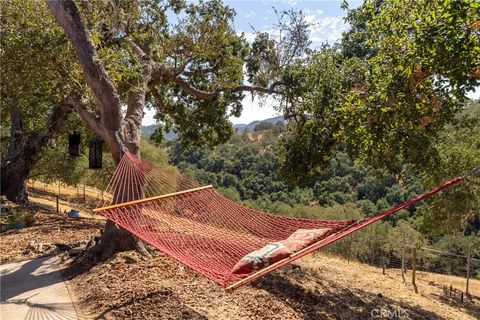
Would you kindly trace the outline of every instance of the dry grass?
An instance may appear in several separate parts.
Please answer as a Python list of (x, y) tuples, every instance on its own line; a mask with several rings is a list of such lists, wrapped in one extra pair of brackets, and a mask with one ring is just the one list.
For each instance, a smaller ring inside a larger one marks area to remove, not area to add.
[(92, 214), (92, 209), (96, 207), (96, 205), (101, 197), (101, 191), (91, 187), (85, 187), (85, 198), (83, 194), (83, 186), (77, 188), (70, 186), (61, 185), (59, 194), (58, 184), (55, 183), (49, 184), (33, 181), (29, 181), (29, 200), (32, 204), (50, 211), (55, 212), (56, 210), (56, 196), (59, 195), (59, 212), (64, 213), (68, 212), (72, 209), (75, 209), (79, 211), (81, 217), (88, 218), (92, 218), (104, 220), (102, 216)]
[[(466, 278), (464, 277), (453, 276), (421, 271), (416, 271), (416, 280), (420, 285), (425, 284), (434, 285), (442, 287), (442, 289), (445, 284), (448, 287), (452, 286), (454, 288), (458, 291), (465, 290), (466, 286)], [(480, 280), (470, 279), (469, 291), (472, 295), (480, 297)], [(387, 272), (392, 274), (396, 277), (401, 277), (401, 269), (391, 269)], [(406, 280), (410, 282), (411, 271), (408, 271)]]

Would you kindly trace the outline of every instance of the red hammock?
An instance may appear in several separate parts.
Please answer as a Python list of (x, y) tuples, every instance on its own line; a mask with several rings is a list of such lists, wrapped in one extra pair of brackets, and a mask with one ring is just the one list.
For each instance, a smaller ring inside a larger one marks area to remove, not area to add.
[[(328, 244), (424, 199), (437, 192), (464, 180), (466, 176), (458, 177), (426, 193), (377, 215), (360, 221), (350, 220), (334, 220), (330, 221), (292, 218), (272, 215), (244, 207), (222, 196), (210, 186), (200, 187), (196, 181), (180, 174), (176, 170), (138, 158), (127, 152), (118, 166), (98, 209), (93, 210), (106, 217), (161, 251), (200, 273), (227, 289), (237, 288)], [(284, 259), (256, 271), (245, 274), (231, 274), (232, 269), (243, 256), (270, 243), (284, 240), (299, 229), (319, 229), (329, 230), (321, 239)]]

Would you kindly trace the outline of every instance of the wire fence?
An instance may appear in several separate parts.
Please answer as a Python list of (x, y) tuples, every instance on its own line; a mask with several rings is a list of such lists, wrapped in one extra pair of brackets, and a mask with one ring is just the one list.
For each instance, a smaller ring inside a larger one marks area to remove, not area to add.
[(480, 300), (480, 257), (470, 253), (466, 254), (460, 254), (428, 247), (417, 247), (410, 245), (401, 245), (386, 252), (379, 250), (370, 250), (368, 255), (357, 256), (353, 253), (351, 247), (356, 245), (351, 239), (345, 239), (342, 243), (338, 243), (326, 248), (326, 252), (351, 260), (368, 264), (382, 269), (383, 274), (386, 274), (401, 278), (404, 282), (413, 284), (415, 291), (419, 291), (417, 285), (419, 281), (423, 284), (442, 287), (445, 297), (452, 298), (462, 301), (476, 299)]
[(82, 185), (70, 186), (58, 182), (48, 183), (38, 181), (30, 180), (28, 182), (29, 195), (38, 204), (47, 206), (54, 209), (58, 213), (63, 213), (68, 212), (73, 209), (83, 213), (84, 216), (93, 216), (92, 209), (94, 209), (99, 201), (108, 196), (101, 190), (94, 187)]

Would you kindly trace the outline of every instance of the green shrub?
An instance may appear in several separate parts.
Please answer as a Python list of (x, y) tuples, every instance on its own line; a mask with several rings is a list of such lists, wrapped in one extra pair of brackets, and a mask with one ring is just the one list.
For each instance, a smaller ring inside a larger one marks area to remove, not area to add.
[(14, 209), (10, 211), (12, 213), (8, 214), (7, 212), (9, 211), (4, 211), (6, 207), (2, 207), (2, 215), (0, 215), (0, 223), (3, 224), (23, 223), (26, 226), (30, 226), (34, 223), (34, 219), (33, 214), (30, 213), (30, 212), (18, 210), (19, 209)]

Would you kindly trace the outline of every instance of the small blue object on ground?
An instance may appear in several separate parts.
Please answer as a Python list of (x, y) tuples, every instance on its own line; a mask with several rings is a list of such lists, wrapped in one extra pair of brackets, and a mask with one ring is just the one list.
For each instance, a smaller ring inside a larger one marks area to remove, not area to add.
[(78, 210), (73, 209), (71, 209), (70, 213), (69, 211), (67, 215), (69, 216), (67, 217), (74, 218), (80, 218), (80, 215)]

